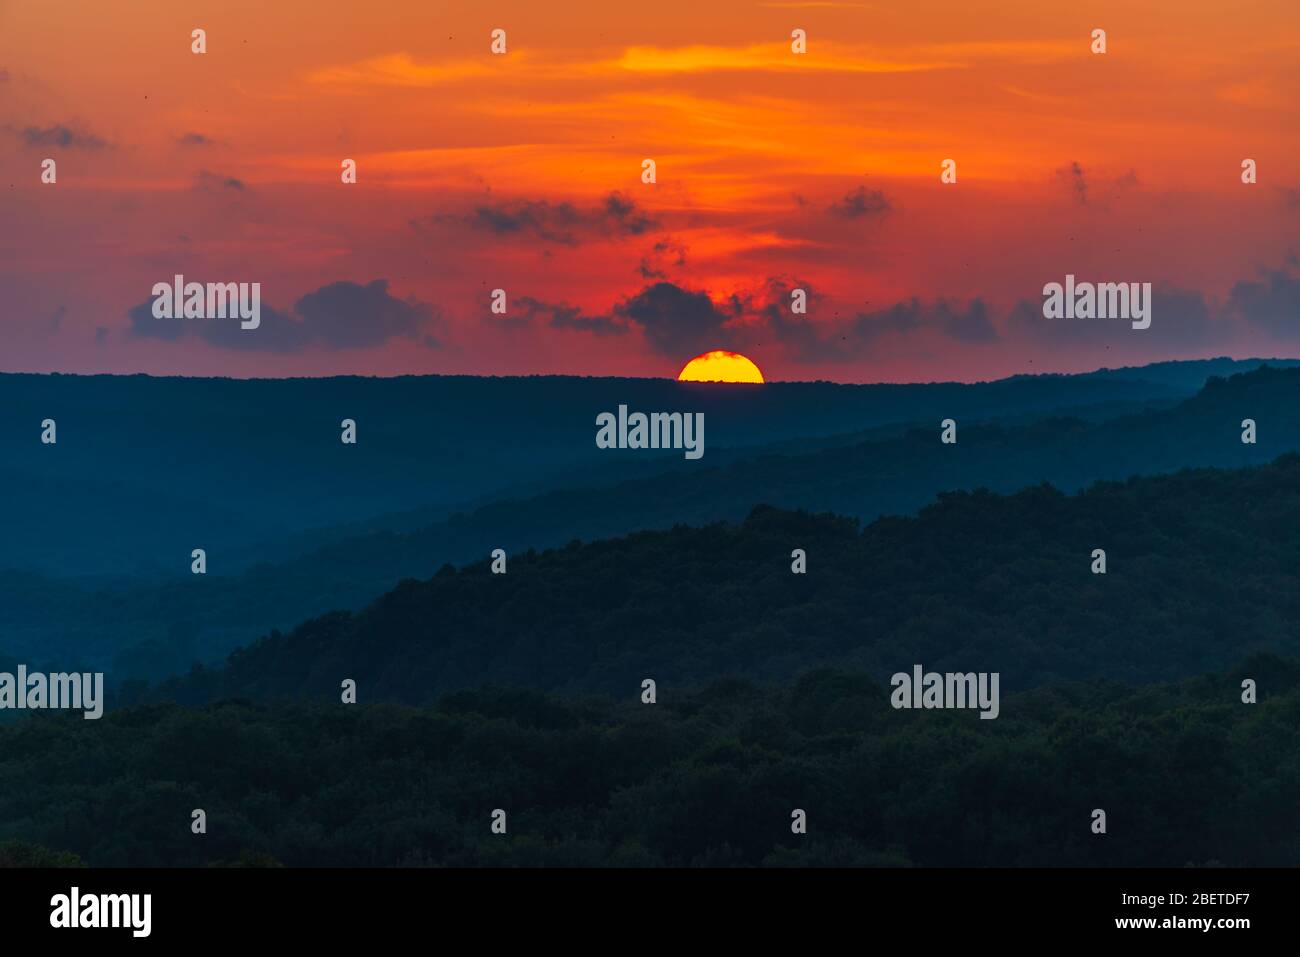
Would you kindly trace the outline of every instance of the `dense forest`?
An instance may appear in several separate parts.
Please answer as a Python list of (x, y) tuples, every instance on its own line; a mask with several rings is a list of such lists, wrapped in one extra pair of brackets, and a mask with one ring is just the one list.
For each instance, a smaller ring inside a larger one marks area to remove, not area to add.
[[(811, 866), (1300, 865), (1300, 661), (1258, 657), (1227, 673), (1139, 689), (1101, 682), (1076, 683), (1004, 696), (998, 720), (982, 721), (973, 711), (901, 711), (890, 708), (888, 687), (863, 673), (817, 669), (780, 688), (728, 679), (694, 691), (661, 685), (658, 704), (643, 704), (635, 687), (618, 698), (562, 698), (521, 690), (486, 689), (445, 695), (428, 709), (382, 704), (224, 702), (193, 710), (169, 704), (118, 710), (93, 723), (74, 715), (41, 715), (0, 732), (0, 861), (97, 865), (736, 865)], [(1258, 680), (1259, 703), (1242, 703), (1241, 678)], [(207, 833), (191, 834), (191, 811), (206, 811)], [(1106, 834), (1092, 833), (1093, 809), (1106, 811)], [(491, 814), (506, 811), (506, 834), (491, 833)], [(806, 812), (807, 834), (792, 833), (793, 810)]]
[[(458, 569), (447, 566), (428, 581), (407, 580), (361, 613), (336, 612), (270, 636), (234, 653), (223, 668), (198, 668), (149, 692), (150, 697), (196, 704), (222, 697), (338, 696), (342, 679), (355, 679), (362, 699), (424, 704), (440, 693), (490, 683), (552, 691), (624, 694), (646, 677), (680, 686), (732, 675), (779, 682), (813, 666), (832, 664), (859, 667), (880, 678), (918, 663), (942, 671), (999, 671), (1006, 689), (1094, 677), (1140, 682), (1196, 675), (1223, 668), (1260, 649), (1300, 655), (1300, 456), (1290, 454), (1267, 466), (1236, 470), (1198, 470), (1096, 485), (1074, 497), (1041, 485), (1005, 497), (985, 491), (947, 493), (915, 517), (885, 517), (860, 530), (856, 520), (759, 507), (743, 523), (685, 527), (511, 556), (505, 575), (491, 574), (488, 560)], [(791, 573), (793, 549), (806, 551), (807, 573)], [(1107, 572), (1093, 574), (1093, 549), (1106, 551)], [(122, 692), (126, 701), (142, 700), (135, 684)]]

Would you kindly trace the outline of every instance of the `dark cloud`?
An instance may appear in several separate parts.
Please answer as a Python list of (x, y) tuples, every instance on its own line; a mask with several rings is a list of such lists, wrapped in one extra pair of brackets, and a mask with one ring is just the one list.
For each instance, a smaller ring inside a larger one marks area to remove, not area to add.
[(364, 285), (348, 281), (334, 282), (299, 298), (291, 315), (261, 302), (259, 328), (243, 330), (238, 319), (157, 319), (152, 314), (152, 298), (128, 310), (131, 335), (174, 341), (193, 335), (222, 348), (290, 353), (312, 348), (335, 350), (371, 347), (401, 336), (421, 340), (430, 345), (439, 345), (441, 318), (428, 305), (396, 298), (389, 293), (387, 280), (379, 279)]
[[(801, 359), (828, 358), (836, 351), (835, 345), (827, 336), (824, 325), (808, 318), (819, 314), (823, 296), (808, 282), (797, 278), (770, 277), (760, 293), (746, 300), (746, 311), (761, 317), (764, 332), (784, 345), (794, 357)], [(802, 289), (805, 293), (807, 311), (803, 314), (792, 313), (792, 294), (795, 289)]]
[(28, 148), (48, 148), (98, 150), (107, 147), (107, 142), (98, 136), (84, 130), (80, 130), (61, 124), (45, 128), (30, 126), (21, 130), (20, 135)]
[(990, 342), (999, 338), (998, 333), (991, 320), (987, 306), (982, 299), (977, 298), (970, 301), (964, 309), (956, 308), (946, 302), (937, 303), (934, 307), (937, 323), (948, 336), (958, 341), (970, 343)]
[(627, 333), (627, 326), (618, 323), (606, 316), (583, 316), (576, 310), (558, 310), (551, 317), (550, 323), (553, 327), (571, 329), (601, 335), (620, 335)]
[[(1258, 279), (1236, 281), (1224, 302), (1211, 301), (1201, 292), (1163, 284), (1153, 285), (1149, 329), (1135, 330), (1127, 320), (1073, 319), (1045, 319), (1042, 314), (1043, 298), (1021, 300), (1013, 309), (1004, 327), (1008, 336), (1061, 346), (1123, 343), (1131, 348), (1144, 349), (1152, 356), (1168, 356), (1171, 352), (1231, 348), (1262, 330), (1282, 339), (1300, 341), (1300, 260), (1293, 254), (1279, 267), (1263, 267), (1257, 271)], [(1077, 281), (1107, 281), (1096, 277), (1078, 277)]]
[(237, 178), (214, 173), (207, 170), (201, 170), (194, 176), (193, 190), (198, 192), (218, 194), (245, 191), (245, 184)]
[(909, 301), (897, 303), (886, 309), (858, 313), (849, 325), (850, 347), (870, 345), (880, 338), (892, 333), (907, 333), (920, 328), (922, 323), (923, 309), (919, 300), (913, 299)]
[[(1160, 283), (1152, 288), (1151, 325), (1148, 329), (1139, 331), (1143, 335), (1153, 334), (1153, 342), (1173, 346), (1210, 344), (1223, 339), (1226, 331), (1221, 320), (1216, 318), (1204, 294), (1198, 291), (1183, 289)], [(1132, 324), (1125, 324), (1130, 330)]]
[(216, 145), (214, 140), (198, 132), (187, 132), (178, 138), (178, 143), (183, 146), (192, 147), (202, 147)]
[(497, 206), (483, 205), (476, 208), (467, 220), (467, 225), (501, 235), (508, 235), (516, 233), (531, 234), (543, 240), (569, 245), (576, 244), (576, 239), (572, 231), (580, 222), (580, 215), (575, 207), (567, 202), (553, 205), (546, 201), (520, 201), (511, 204)]
[(615, 313), (642, 328), (648, 341), (657, 352), (670, 356), (679, 356), (686, 353), (692, 354), (721, 346), (728, 336), (723, 326), (739, 309), (739, 303), (733, 300), (731, 313), (719, 309), (705, 292), (689, 291), (669, 282), (657, 282), (615, 307)]
[[(181, 326), (186, 332), (193, 330), (199, 337), (215, 346), (232, 350), (283, 353), (296, 353), (318, 343), (318, 338), (306, 323), (263, 302), (260, 308), (260, 324), (256, 330), (241, 330), (239, 319), (211, 320), (185, 319), (159, 320), (148, 314), (149, 321), (155, 324), (170, 323)], [(319, 343), (325, 348), (330, 348), (329, 343)]]
[(845, 195), (843, 198), (832, 203), (828, 209), (831, 214), (840, 218), (853, 220), (884, 215), (891, 207), (889, 202), (881, 190), (869, 190), (864, 186), (860, 186)]
[(462, 226), (500, 236), (528, 236), (558, 245), (573, 246), (601, 238), (641, 235), (656, 228), (658, 224), (638, 207), (625, 193), (611, 192), (595, 208), (583, 208), (568, 202), (551, 203), (545, 200), (515, 200), (480, 204), (465, 214), (441, 214), (410, 221), (416, 232), (423, 232), (431, 226), (448, 225)]
[[(886, 335), (927, 331), (966, 344), (993, 342), (1000, 338), (985, 301), (976, 297), (965, 304), (939, 300), (927, 303), (914, 298), (877, 311), (861, 312), (845, 323), (828, 316), (823, 295), (806, 280), (788, 277), (771, 277), (762, 287), (715, 302), (705, 291), (690, 290), (664, 280), (648, 286), (614, 307), (611, 316), (585, 317), (574, 307), (549, 305), (526, 298), (518, 302), (525, 308), (518, 321), (531, 323), (540, 316), (552, 326), (602, 334), (619, 333), (638, 326), (656, 353), (679, 357), (717, 348), (745, 349), (771, 339), (782, 344), (793, 358), (802, 361), (834, 361), (857, 357)], [(804, 291), (807, 313), (794, 314), (792, 293), (798, 288)]]
[(922, 334), (928, 332), (967, 344), (977, 344), (995, 341), (1000, 337), (986, 303), (978, 297), (964, 304), (943, 300), (925, 301), (914, 298), (898, 302), (886, 308), (859, 312), (843, 327), (828, 324), (815, 342), (806, 343), (805, 359), (831, 359), (857, 356), (871, 348), (882, 338), (893, 335)]
[(1279, 269), (1260, 269), (1260, 279), (1256, 281), (1239, 281), (1232, 287), (1227, 304), (1228, 312), (1250, 324), (1284, 336), (1300, 338), (1300, 275), (1293, 274), (1293, 268), (1300, 264), (1293, 258)]
[(159, 319), (152, 314), (154, 300), (150, 299), (128, 310), (128, 316), (131, 322), (129, 334), (136, 337), (157, 339), (174, 342), (184, 339), (198, 338), (218, 347), (237, 350), (289, 353), (296, 352), (312, 344), (314, 338), (310, 330), (301, 322), (261, 301), (260, 307), (260, 323), (257, 329), (249, 330), (240, 329), (240, 319)]
[[(941, 300), (924, 302), (916, 298), (894, 304), (888, 308), (859, 312), (845, 323), (826, 316), (825, 296), (806, 280), (790, 278), (770, 278), (760, 295), (746, 301), (746, 312), (762, 319), (761, 326), (788, 349), (791, 356), (799, 361), (835, 361), (858, 357), (870, 349), (878, 340), (889, 335), (919, 333), (930, 330), (942, 336), (969, 344), (996, 341), (999, 334), (986, 303), (978, 297), (962, 304)], [(806, 296), (807, 314), (798, 315), (792, 312), (792, 292), (801, 288)]]
[(9, 72), (5, 69), (0, 69), (0, 83), (4, 83), (10, 81), (10, 76)]
[(638, 209), (634, 201), (623, 193), (611, 192), (604, 201), (604, 212), (610, 223), (614, 224), (616, 231), (628, 235), (640, 235), (654, 228), (657, 224), (647, 215)]
[(151, 338), (169, 341), (176, 341), (193, 332), (195, 328), (190, 324), (201, 320), (174, 320), (158, 319), (153, 316), (153, 299), (151, 298), (127, 310), (127, 315), (130, 321), (129, 335), (141, 338)]
[(501, 320), (509, 319), (512, 323), (523, 325), (541, 321), (553, 328), (574, 330), (600, 335), (621, 335), (629, 331), (626, 323), (620, 322), (609, 316), (599, 315), (593, 316), (583, 315), (580, 308), (563, 304), (547, 303), (527, 296), (518, 298), (511, 317), (497, 317)]
[[(1181, 351), (1198, 347), (1221, 346), (1231, 337), (1230, 324), (1217, 315), (1201, 292), (1158, 284), (1152, 288), (1150, 309), (1151, 326), (1142, 330), (1133, 329), (1130, 321), (1122, 319), (1048, 319), (1043, 316), (1043, 297), (1020, 300), (1011, 311), (1004, 328), (1008, 337), (1064, 347), (1090, 345), (1116, 345), (1122, 343), (1129, 348), (1149, 350), (1147, 354), (1155, 355), (1160, 349)], [(1107, 280), (1094, 277), (1076, 277), (1076, 281), (1102, 282)], [(1052, 281), (1063, 282), (1063, 276)]]
[[(493, 320), (502, 324), (537, 325), (601, 335), (619, 335), (638, 328), (656, 354), (679, 357), (717, 348), (747, 349), (775, 340), (794, 361), (833, 362), (859, 358), (875, 349), (881, 340), (894, 336), (933, 342), (943, 340), (974, 346), (1018, 339), (1058, 347), (1118, 345), (1152, 352), (1225, 347), (1240, 330), (1239, 318), (1281, 334), (1300, 336), (1300, 261), (1293, 258), (1284, 268), (1261, 270), (1259, 280), (1236, 284), (1225, 307), (1214, 306), (1201, 292), (1164, 285), (1152, 285), (1151, 328), (1136, 331), (1128, 320), (1074, 319), (1049, 320), (1042, 316), (1042, 298), (1020, 300), (1008, 314), (998, 316), (983, 298), (922, 300), (915, 297), (845, 318), (829, 313), (826, 297), (807, 280), (794, 277), (770, 277), (762, 287), (715, 301), (706, 291), (689, 289), (669, 281), (657, 281), (617, 304), (607, 314), (587, 315), (578, 307), (522, 297), (513, 304), (511, 316)], [(807, 314), (793, 314), (791, 293), (798, 288), (806, 293)], [(662, 251), (673, 248), (667, 239), (655, 247)]]
[(314, 336), (332, 348), (362, 348), (375, 345), (394, 337), (416, 335), (431, 317), (428, 306), (395, 298), (389, 293), (387, 280), (377, 279), (363, 286), (349, 281), (335, 282), (300, 298), (294, 307), (297, 313), (312, 330)]
[(716, 306), (707, 293), (687, 290), (669, 282), (657, 282), (615, 305), (609, 314), (585, 315), (579, 307), (545, 302), (526, 296), (514, 300), (508, 316), (488, 316), (489, 321), (499, 326), (518, 327), (542, 323), (551, 328), (577, 331), (599, 336), (622, 335), (639, 328), (656, 352), (676, 357), (688, 352), (692, 354), (727, 345), (731, 337), (723, 326), (729, 319), (742, 313), (745, 307), (740, 297), (731, 297), (722, 307)]
[[(1044, 319), (1041, 299), (1023, 299), (1007, 314), (997, 314), (981, 296), (965, 300), (912, 298), (843, 318), (831, 312), (823, 293), (806, 280), (793, 277), (770, 277), (762, 287), (715, 301), (708, 293), (660, 280), (614, 306), (608, 315), (585, 315), (576, 307), (521, 298), (508, 321), (612, 336), (638, 327), (656, 353), (679, 357), (721, 347), (743, 351), (775, 341), (783, 346), (791, 360), (807, 362), (835, 362), (857, 359), (878, 349), (881, 341), (894, 336), (936, 345), (943, 340), (973, 347), (1015, 340), (1062, 348), (1118, 345), (1151, 353), (1225, 347), (1240, 330), (1231, 313), (1289, 335), (1300, 335), (1300, 261), (1293, 260), (1285, 269), (1262, 271), (1260, 281), (1237, 283), (1227, 307), (1216, 307), (1200, 292), (1159, 284), (1151, 289), (1151, 328), (1136, 331), (1129, 320)], [(794, 314), (791, 293), (797, 288), (805, 292), (808, 313)]]
[(642, 257), (639, 266), (639, 272), (642, 278), (661, 280), (668, 278), (668, 268), (682, 268), (686, 262), (687, 247), (679, 241), (671, 238), (666, 238), (655, 243), (647, 254)]

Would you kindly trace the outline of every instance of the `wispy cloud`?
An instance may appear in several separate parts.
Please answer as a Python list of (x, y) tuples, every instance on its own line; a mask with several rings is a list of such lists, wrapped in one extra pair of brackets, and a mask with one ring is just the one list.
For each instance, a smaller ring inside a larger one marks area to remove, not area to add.
[(629, 47), (615, 62), (617, 69), (637, 73), (696, 73), (717, 71), (872, 73), (901, 73), (954, 68), (960, 64), (957, 60), (937, 59), (890, 59), (868, 49), (825, 41), (815, 47), (816, 52), (796, 56), (785, 42), (737, 47), (714, 45), (696, 45), (672, 48), (644, 46)]
[(206, 170), (201, 170), (195, 174), (192, 189), (197, 192), (214, 193), (244, 192), (246, 188), (245, 183), (237, 178), (216, 173)]
[(56, 124), (49, 127), (28, 126), (20, 131), (20, 137), (28, 148), (43, 148), (54, 147), (62, 149), (100, 150), (110, 145), (102, 138), (88, 131), (79, 129), (63, 124)]
[(829, 206), (828, 210), (832, 215), (844, 219), (862, 219), (882, 216), (891, 209), (890, 204), (883, 192), (879, 190), (869, 190), (864, 186), (859, 186)]
[(528, 61), (528, 54), (520, 52), (511, 53), (500, 66), (477, 59), (465, 59), (437, 62), (418, 62), (405, 52), (397, 52), (352, 63), (327, 67), (312, 71), (307, 76), (308, 83), (346, 85), (368, 84), (419, 87), (435, 86), (452, 81), (497, 76), (501, 71)]
[(305, 77), (309, 83), (353, 86), (368, 85), (434, 87), (469, 80), (525, 77), (532, 83), (550, 79), (576, 79), (595, 76), (717, 72), (904, 73), (961, 67), (961, 58), (918, 50), (902, 56), (890, 49), (820, 40), (814, 53), (794, 55), (787, 41), (743, 46), (709, 45), (662, 47), (642, 45), (628, 47), (613, 56), (567, 57), (560, 55), (544, 57), (526, 50), (512, 51), (508, 56), (422, 61), (403, 51), (313, 70)]
[(545, 200), (516, 199), (478, 203), (465, 213), (441, 213), (411, 221), (411, 225), (418, 233), (439, 225), (462, 226), (500, 236), (521, 235), (572, 247), (591, 239), (614, 236), (638, 236), (655, 229), (658, 224), (624, 193), (615, 191), (608, 194), (595, 207), (581, 207), (569, 201), (552, 202)]
[(1119, 175), (1097, 175), (1085, 170), (1077, 161), (1073, 161), (1067, 166), (1059, 168), (1055, 171), (1055, 178), (1077, 204), (1084, 206), (1097, 206), (1104, 209), (1112, 201), (1125, 192), (1138, 186), (1139, 182), (1136, 172), (1131, 169)]

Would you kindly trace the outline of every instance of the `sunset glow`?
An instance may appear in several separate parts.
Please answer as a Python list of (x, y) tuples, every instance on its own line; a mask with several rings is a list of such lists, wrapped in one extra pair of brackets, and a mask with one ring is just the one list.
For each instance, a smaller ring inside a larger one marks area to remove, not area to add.
[[(0, 261), (6, 370), (249, 376), (416, 373), (658, 375), (684, 357), (719, 348), (754, 357), (770, 381), (825, 378), (837, 381), (967, 380), (1211, 355), (1291, 355), (1300, 341), (1286, 305), (1298, 294), (1300, 27), (1292, 0), (1259, 0), (1245, 17), (1225, 5), (1099, 1), (1083, 14), (1026, 0), (986, 7), (946, 0), (907, 4), (660, 1), (652, 9), (599, 2), (448, 4), (393, 0), (364, 11), (343, 0), (234, 1), (197, 7), (139, 0), (126, 30), (117, 4), (75, 0), (0, 6), (0, 187), (6, 192)], [(257, 335), (228, 338), (216, 326), (169, 326), (137, 311), (155, 284), (179, 273), (201, 282), (259, 282), (268, 318)], [(1156, 321), (1144, 334), (1041, 322), (1042, 285), (1070, 274), (1092, 281), (1150, 281), (1157, 293)], [(1105, 56), (1090, 53), (1090, 31), (1103, 25), (1111, 41)], [(57, 186), (40, 182), (45, 158), (58, 161)], [(207, 30), (207, 53), (191, 53), (191, 30)], [(1258, 184), (1242, 183), (1243, 159), (1258, 163)], [(504, 289), (508, 311), (491, 312), (486, 297)], [(807, 313), (791, 313), (793, 289), (807, 293)], [(489, 47), (496, 27), (509, 35), (503, 54)], [(340, 182), (343, 161), (356, 162), (355, 183)], [(793, 29), (806, 33), (806, 52), (792, 51)], [(942, 163), (952, 160), (955, 180), (940, 182)]]

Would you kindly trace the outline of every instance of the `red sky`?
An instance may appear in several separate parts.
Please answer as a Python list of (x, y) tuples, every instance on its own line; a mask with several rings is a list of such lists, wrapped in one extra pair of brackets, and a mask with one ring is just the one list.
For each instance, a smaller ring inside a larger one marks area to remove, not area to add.
[[(135, 372), (242, 376), (411, 373), (673, 375), (690, 356), (715, 347), (744, 352), (772, 379), (966, 380), (1208, 355), (1300, 355), (1300, 10), (1294, 2), (1089, 4), (929, 2), (490, 3), (138, 0), (128, 6), (91, 1), (0, 6), (0, 371)], [(146, 313), (152, 286), (179, 273), (195, 281), (261, 282), (263, 328), (240, 333), (226, 320), (156, 320)], [(1151, 325), (1042, 318), (1042, 287), (1073, 272), (1080, 280), (1151, 282), (1157, 291)], [(791, 315), (789, 290), (808, 290), (808, 315)], [(506, 289), (507, 315), (490, 314), (491, 289)], [(342, 159), (357, 160), (358, 183), (340, 183)], [(57, 184), (40, 183), (42, 159), (57, 160)], [(1242, 159), (1258, 162), (1258, 184), (1241, 183)], [(191, 30), (206, 29), (208, 53), (191, 53)], [(957, 184), (940, 183), (940, 162), (956, 160)], [(1107, 53), (1090, 53), (1092, 29), (1106, 30)], [(641, 183), (642, 159), (657, 161), (657, 183)], [(494, 28), (506, 30), (506, 54), (489, 51)], [(793, 29), (807, 31), (807, 53), (791, 52)]]

